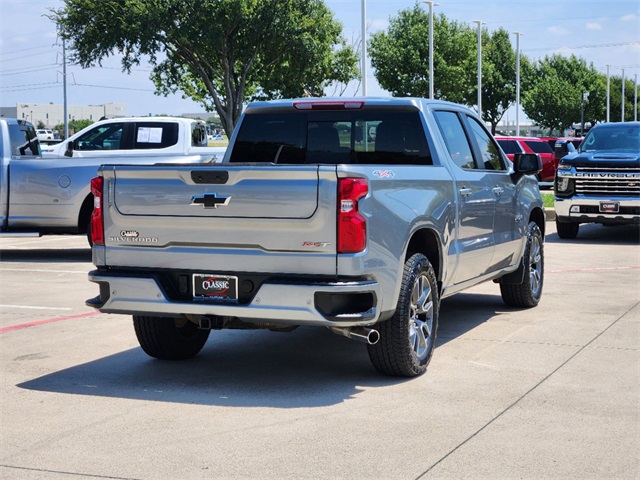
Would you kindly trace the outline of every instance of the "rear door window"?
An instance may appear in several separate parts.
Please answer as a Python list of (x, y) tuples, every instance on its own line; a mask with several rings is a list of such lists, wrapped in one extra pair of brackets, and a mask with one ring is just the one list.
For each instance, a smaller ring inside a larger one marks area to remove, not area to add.
[(139, 122), (135, 124), (133, 135), (133, 148), (137, 150), (144, 149), (159, 149), (171, 147), (178, 143), (178, 133), (179, 127), (177, 122)]
[(245, 115), (237, 135), (230, 161), (234, 162), (290, 164), (380, 164), (431, 165), (432, 161), (421, 120), (417, 111), (393, 111), (359, 110), (355, 111), (326, 111), (267, 113), (252, 113)]
[(449, 111), (436, 111), (434, 114), (449, 153), (453, 162), (463, 169), (475, 169), (476, 167), (472, 153), (471, 147), (469, 143), (463, 126), (457, 113)]

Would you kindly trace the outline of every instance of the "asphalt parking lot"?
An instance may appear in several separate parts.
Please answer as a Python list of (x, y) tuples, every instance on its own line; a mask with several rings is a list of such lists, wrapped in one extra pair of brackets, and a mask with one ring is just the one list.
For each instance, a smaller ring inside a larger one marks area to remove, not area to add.
[(380, 377), (370, 365), (365, 346), (321, 329), (301, 328), (288, 334), (259, 331), (214, 331), (200, 356), (186, 362), (172, 363), (150, 359), (138, 348), (130, 317), (100, 314), (83, 304), (98, 291), (86, 278), (92, 259), (84, 237), (52, 237), (0, 240), (0, 479), (30, 479), (104, 478), (115, 479), (310, 479), (636, 479), (640, 477), (640, 230), (636, 227), (583, 226), (576, 241), (559, 240), (553, 222), (547, 222), (544, 296), (537, 309), (512, 310), (502, 303), (497, 285), (487, 283), (443, 301), (438, 345), (426, 376), (408, 380)]

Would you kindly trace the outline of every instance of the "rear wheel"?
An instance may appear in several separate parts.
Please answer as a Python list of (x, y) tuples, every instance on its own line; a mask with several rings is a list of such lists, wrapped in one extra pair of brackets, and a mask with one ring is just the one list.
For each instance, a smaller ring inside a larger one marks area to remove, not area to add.
[(563, 223), (556, 220), (556, 225), (558, 236), (563, 239), (574, 239), (577, 237), (579, 230), (579, 223)]
[(544, 273), (544, 259), (543, 238), (539, 227), (535, 222), (531, 222), (528, 227), (527, 237), (527, 241), (523, 258), (523, 265), (524, 269), (523, 282), (520, 284), (500, 283), (501, 294), (504, 301), (508, 306), (523, 308), (535, 307), (539, 302), (542, 292)]
[(133, 316), (134, 327), (140, 346), (148, 355), (159, 359), (170, 360), (183, 360), (197, 355), (207, 341), (210, 331), (198, 328), (196, 324), (185, 319), (148, 316)]
[(428, 259), (423, 254), (414, 254), (405, 264), (401, 289), (396, 311), (392, 318), (377, 325), (376, 329), (380, 332), (380, 339), (376, 344), (368, 346), (369, 356), (375, 368), (381, 373), (394, 376), (411, 377), (423, 374), (426, 370), (433, 353), (437, 333), (439, 310), (439, 298), (435, 273)]

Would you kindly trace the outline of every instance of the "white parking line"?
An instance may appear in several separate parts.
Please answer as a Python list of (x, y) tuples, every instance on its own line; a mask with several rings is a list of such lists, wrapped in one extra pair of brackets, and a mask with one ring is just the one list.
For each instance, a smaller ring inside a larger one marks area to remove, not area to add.
[(20, 308), (24, 309), (47, 310), (58, 310), (67, 311), (72, 310), (72, 308), (62, 307), (56, 307), (36, 306), (14, 305), (0, 304), (0, 308)]

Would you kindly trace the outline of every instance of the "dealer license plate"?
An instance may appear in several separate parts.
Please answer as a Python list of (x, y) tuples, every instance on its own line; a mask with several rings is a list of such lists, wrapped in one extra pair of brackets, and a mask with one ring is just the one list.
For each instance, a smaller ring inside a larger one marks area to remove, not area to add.
[(207, 299), (232, 302), (237, 302), (238, 296), (238, 278), (234, 276), (230, 276), (214, 274), (197, 273), (193, 275), (193, 297), (196, 299)]
[(602, 213), (618, 213), (619, 211), (619, 202), (600, 202), (599, 207), (599, 211)]

